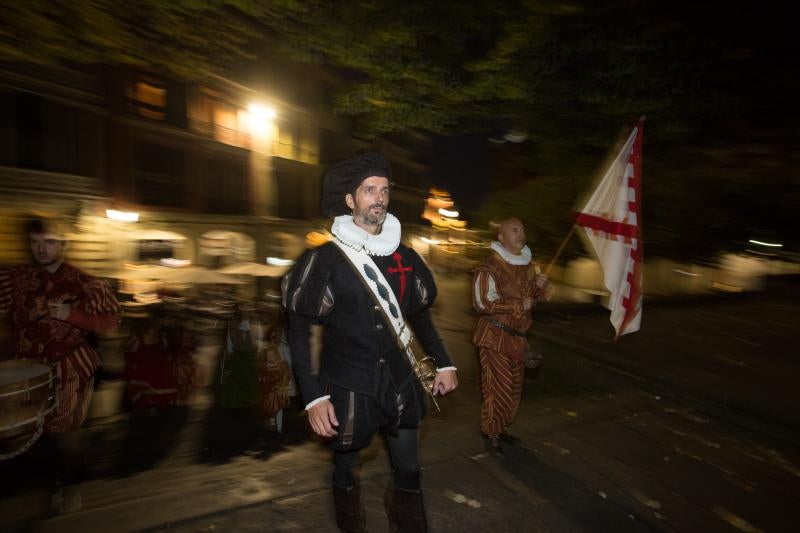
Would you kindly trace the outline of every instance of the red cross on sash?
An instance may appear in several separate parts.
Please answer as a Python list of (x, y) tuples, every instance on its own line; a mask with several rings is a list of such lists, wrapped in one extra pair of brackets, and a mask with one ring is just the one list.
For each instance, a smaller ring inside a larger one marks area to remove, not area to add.
[(386, 272), (393, 274), (399, 274), (400, 290), (399, 300), (402, 301), (406, 286), (406, 272), (410, 272), (414, 269), (409, 266), (404, 268), (402, 261), (402, 255), (396, 251), (392, 254), (392, 257), (395, 261), (397, 267), (389, 267)]

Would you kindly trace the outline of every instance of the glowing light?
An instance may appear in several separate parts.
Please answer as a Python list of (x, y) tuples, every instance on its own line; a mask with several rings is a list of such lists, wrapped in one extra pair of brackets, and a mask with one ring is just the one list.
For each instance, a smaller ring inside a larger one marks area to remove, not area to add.
[(421, 237), (420, 240), (425, 243), (434, 245), (438, 245), (442, 242), (441, 241), (434, 239), (430, 239), (425, 237)]
[(674, 272), (681, 275), (692, 277), (698, 277), (701, 275), (699, 274), (690, 272), (679, 269), (673, 269), (673, 273)]
[(106, 209), (106, 216), (110, 219), (118, 221), (127, 222), (136, 222), (139, 218), (139, 214), (135, 212), (128, 212), (115, 210), (111, 209)]
[(456, 218), (459, 216), (459, 212), (454, 210), (450, 210), (443, 208), (438, 209), (439, 214), (445, 217), (452, 218)]
[(290, 266), (294, 264), (294, 261), (290, 259), (286, 259), (275, 257), (266, 257), (266, 263), (270, 265), (277, 266)]
[(512, 143), (519, 143), (524, 142), (527, 138), (527, 134), (521, 131), (517, 130), (511, 130), (503, 135), (503, 140)]
[(310, 247), (316, 247), (321, 245), (331, 240), (332, 236), (329, 234), (316, 231), (311, 231), (306, 235), (305, 240), (306, 244)]
[(742, 287), (724, 283), (720, 282), (713, 282), (712, 285), (713, 288), (727, 292), (738, 293), (743, 291)]
[(184, 260), (173, 258), (162, 258), (160, 261), (161, 264), (168, 267), (178, 268), (187, 267), (192, 264), (192, 260)]
[(783, 245), (784, 244), (776, 243), (771, 243), (759, 241), (751, 239), (749, 242), (750, 243), (768, 247), (782, 247)]
[(261, 104), (257, 103), (253, 103), (248, 106), (248, 111), (257, 118), (264, 120), (273, 120), (276, 118), (277, 114), (274, 108)]

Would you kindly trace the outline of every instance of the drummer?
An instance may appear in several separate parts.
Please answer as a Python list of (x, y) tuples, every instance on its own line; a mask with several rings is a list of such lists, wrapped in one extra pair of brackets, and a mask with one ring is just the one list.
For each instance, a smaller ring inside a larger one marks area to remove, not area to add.
[[(14, 357), (43, 361), (53, 365), (59, 378), (56, 394), (59, 406), (45, 424), (45, 435), (55, 448), (55, 476), (59, 487), (76, 483), (81, 471), (72, 465), (80, 465), (80, 445), (76, 443), (76, 431), (86, 419), (93, 388), (94, 374), (102, 361), (88, 341), (88, 333), (115, 329), (121, 309), (108, 284), (81, 271), (65, 262), (65, 252), (68, 246), (67, 232), (62, 224), (52, 220), (35, 218), (28, 221), (25, 228), (29, 242), (34, 264), (0, 268), (0, 314), (10, 313), (14, 337)], [(57, 490), (53, 501), (56, 513), (80, 509), (80, 498), (73, 485), (70, 490)]]

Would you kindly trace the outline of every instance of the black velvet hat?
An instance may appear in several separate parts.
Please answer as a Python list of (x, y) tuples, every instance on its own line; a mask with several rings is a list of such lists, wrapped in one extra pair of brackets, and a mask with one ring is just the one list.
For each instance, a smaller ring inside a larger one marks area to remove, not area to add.
[(350, 212), (345, 201), (346, 194), (353, 192), (364, 179), (373, 176), (384, 177), (391, 181), (392, 175), (389, 163), (381, 153), (375, 152), (366, 152), (334, 164), (326, 172), (323, 179), (322, 204), (322, 214), (327, 217), (339, 216)]

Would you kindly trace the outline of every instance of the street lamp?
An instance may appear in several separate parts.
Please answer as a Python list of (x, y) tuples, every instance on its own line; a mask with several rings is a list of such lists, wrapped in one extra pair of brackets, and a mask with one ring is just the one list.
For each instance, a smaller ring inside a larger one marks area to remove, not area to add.
[(248, 111), (255, 117), (262, 120), (274, 120), (277, 115), (275, 109), (270, 106), (258, 103), (251, 103), (248, 107)]
[(253, 136), (259, 138), (266, 138), (271, 131), (272, 123), (277, 116), (275, 109), (270, 106), (258, 103), (251, 103), (248, 107), (247, 120), (250, 131)]

